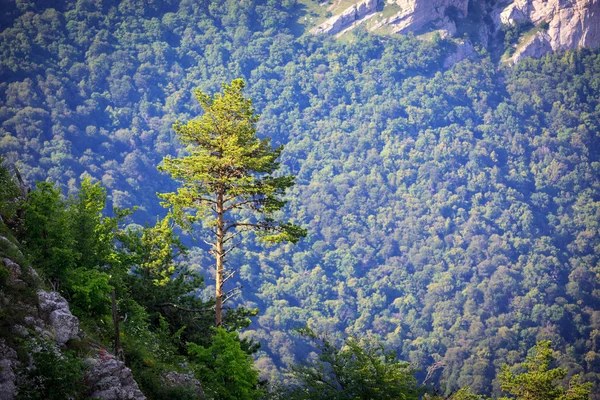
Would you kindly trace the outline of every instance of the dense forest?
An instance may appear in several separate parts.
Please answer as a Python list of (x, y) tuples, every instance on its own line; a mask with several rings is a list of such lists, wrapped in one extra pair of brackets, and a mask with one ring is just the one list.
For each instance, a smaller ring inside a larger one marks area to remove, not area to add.
[[(107, 309), (91, 310), (94, 296), (108, 296), (112, 286), (131, 296), (130, 301), (157, 344), (186, 323), (178, 312), (163, 324), (157, 314), (142, 315), (163, 299), (134, 297), (149, 290), (135, 287), (166, 276), (131, 282), (125, 266), (140, 265), (136, 260), (123, 261), (119, 283), (92, 272), (121, 243), (135, 256), (153, 236), (174, 249), (163, 265), (182, 260), (177, 248), (189, 247), (180, 268), (205, 283), (188, 299), (190, 307), (202, 308), (214, 294), (214, 270), (201, 233), (178, 237), (155, 193), (176, 189), (175, 181), (156, 170), (165, 156), (185, 155), (172, 125), (198, 117), (201, 109), (193, 94), (196, 87), (208, 93), (220, 92), (222, 83), (241, 77), (248, 83), (245, 91), (259, 114), (258, 134), (284, 146), (280, 174), (296, 175), (296, 185), (287, 192), (286, 217), (308, 230), (308, 236), (297, 244), (266, 246), (248, 236), (229, 261), (240, 270), (231, 286), (244, 285), (230, 327), (244, 327), (248, 316), (259, 313), (241, 333), (242, 342), (222, 331), (219, 345), (205, 341), (208, 326), (185, 332), (185, 339), (206, 347), (232, 345), (251, 353), (255, 349), (254, 364), (264, 379), (286, 385), (293, 381), (288, 368), (320, 352), (294, 330), (308, 326), (317, 337), (327, 336), (324, 353), (358, 338), (377, 340), (417, 371), (403, 382), (423, 381), (432, 365), (428, 383), (446, 395), (469, 386), (473, 392), (498, 397), (507, 391), (501, 386), (501, 365), (526, 362), (527, 350), (548, 339), (558, 351), (556, 365), (593, 384), (592, 397), (600, 388), (600, 51), (585, 49), (525, 60), (514, 66), (502, 64), (486, 48), (478, 47), (476, 55), (450, 66), (444, 64), (458, 44), (435, 35), (380, 36), (357, 29), (338, 40), (305, 34), (313, 5), (311, 1), (107, 0), (49, 1), (3, 0), (0, 21), (0, 152), (35, 190), (30, 198), (62, 212), (62, 222), (93, 217), (109, 233), (105, 241), (75, 244), (56, 260), (43, 256), (31, 237), (28, 251), (51, 280), (67, 265), (75, 276), (58, 278), (75, 286), (62, 289), (81, 300), (79, 313), (106, 313)], [(57, 237), (58, 243), (77, 243), (82, 234), (71, 226), (71, 239)], [(177, 287), (175, 296), (190, 293), (186, 285)], [(127, 224), (135, 234), (116, 236)], [(96, 289), (86, 288), (80, 280), (96, 284)], [(56, 234), (66, 234), (65, 226), (57, 225)], [(136, 211), (111, 213), (112, 207)], [(132, 351), (146, 351), (133, 342)], [(207, 354), (196, 348), (198, 360)]]

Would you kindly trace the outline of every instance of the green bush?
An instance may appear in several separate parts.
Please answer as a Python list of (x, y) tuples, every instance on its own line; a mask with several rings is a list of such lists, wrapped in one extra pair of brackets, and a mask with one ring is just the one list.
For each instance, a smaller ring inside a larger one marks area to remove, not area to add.
[(30, 364), (23, 367), (17, 372), (18, 378), (18, 391), (17, 400), (69, 400), (82, 399), (85, 390), (83, 362), (70, 351), (62, 352), (47, 341), (40, 339), (36, 339), (25, 343), (23, 350), (31, 357)]
[(73, 308), (73, 312), (77, 315), (100, 316), (104, 316), (110, 314), (110, 294), (113, 287), (109, 284), (110, 276), (103, 272), (95, 270), (88, 270), (84, 268), (78, 268), (68, 272), (66, 284), (66, 288), (72, 300), (71, 304)]

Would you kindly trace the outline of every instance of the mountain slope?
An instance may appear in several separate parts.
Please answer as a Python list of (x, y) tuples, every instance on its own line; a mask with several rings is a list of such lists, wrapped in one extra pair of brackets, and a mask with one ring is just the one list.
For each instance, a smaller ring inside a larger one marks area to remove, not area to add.
[[(248, 93), (261, 115), (260, 132), (285, 146), (282, 170), (298, 176), (296, 189), (290, 197), (289, 212), (310, 230), (310, 237), (300, 245), (269, 248), (251, 245), (235, 254), (231, 264), (241, 267), (237, 283), (244, 285), (243, 303), (261, 308), (261, 315), (246, 334), (261, 339), (264, 348), (257, 361), (265, 376), (281, 379), (278, 369), (308, 349), (290, 331), (304, 324), (335, 336), (372, 334), (380, 337), (418, 367), (446, 365), (433, 376), (448, 391), (467, 385), (480, 392), (498, 393), (494, 377), (501, 363), (519, 361), (537, 340), (549, 338), (568, 355), (559, 360), (598, 385), (599, 361), (599, 200), (600, 57), (597, 50), (561, 53), (538, 61), (524, 60), (511, 70), (494, 64), (484, 49), (447, 69), (442, 66), (455, 47), (452, 41), (433, 37), (430, 42), (403, 35), (381, 37), (358, 29), (342, 41), (298, 33), (296, 22), (311, 15), (304, 4), (260, 2), (168, 2), (104, 1), (54, 5), (40, 2), (12, 8), (14, 23), (1, 32), (0, 50), (2, 136), (0, 151), (13, 161), (19, 160), (29, 180), (50, 178), (73, 191), (82, 173), (103, 181), (117, 206), (143, 205), (137, 221), (142, 223), (162, 212), (153, 193), (173, 186), (154, 169), (164, 155), (178, 152), (170, 124), (196, 117), (199, 108), (190, 100), (193, 87), (216, 92), (221, 82), (240, 76), (248, 81)], [(190, 262), (211, 276), (210, 260), (202, 246), (195, 248)]]

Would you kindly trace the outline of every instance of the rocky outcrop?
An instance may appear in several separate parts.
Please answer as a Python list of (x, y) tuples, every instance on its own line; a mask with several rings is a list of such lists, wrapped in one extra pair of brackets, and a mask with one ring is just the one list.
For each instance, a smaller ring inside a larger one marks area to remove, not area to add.
[(456, 50), (449, 56), (444, 60), (443, 67), (447, 69), (448, 68), (457, 63), (475, 54), (476, 54), (475, 50), (472, 44), (468, 41), (463, 41), (456, 46)]
[(416, 32), (421, 29), (427, 24), (432, 23), (436, 29), (439, 29), (451, 35), (456, 34), (456, 26), (449, 16), (454, 15), (459, 18), (467, 16), (469, 0), (396, 0), (392, 1), (401, 8), (401, 11), (384, 21), (384, 23), (392, 26), (393, 32), (398, 33)]
[(375, 13), (380, 0), (363, 0), (358, 3), (348, 8), (340, 14), (330, 18), (322, 24), (318, 26), (311, 31), (314, 34), (336, 34), (352, 24), (370, 14)]
[(496, 26), (503, 24), (511, 25), (529, 21), (536, 25), (546, 22), (548, 27), (546, 32), (537, 34), (526, 43), (520, 45), (520, 54), (515, 54), (512, 60), (517, 61), (526, 56), (537, 57), (542, 56), (550, 51), (554, 51), (586, 47), (596, 47), (600, 45), (600, 0), (516, 0), (503, 8), (495, 10), (493, 17)]
[(16, 351), (7, 345), (4, 339), (0, 339), (0, 400), (11, 400), (15, 397), (16, 391), (16, 376), (14, 370), (18, 363)]
[(512, 57), (513, 62), (517, 62), (521, 59), (526, 57), (530, 57), (539, 58), (543, 56), (548, 53), (553, 51), (551, 44), (551, 39), (549, 35), (545, 32), (537, 32), (533, 37), (520, 45)]
[(171, 386), (181, 386), (193, 389), (199, 399), (205, 399), (206, 397), (201, 384), (198, 380), (194, 378), (192, 374), (185, 374), (172, 371), (165, 374), (163, 378), (166, 385)]
[(89, 389), (88, 394), (89, 398), (108, 400), (145, 400), (146, 398), (140, 390), (133, 377), (131, 370), (125, 366), (123, 362), (116, 359), (109, 353), (101, 349), (96, 358), (91, 358), (86, 360), (89, 367), (86, 377)]
[(59, 345), (63, 345), (72, 339), (78, 338), (79, 328), (79, 322), (77, 318), (71, 314), (68, 303), (61, 295), (56, 292), (47, 292), (38, 290), (39, 312), (41, 318), (46, 324), (49, 331), (53, 334), (56, 341)]
[[(399, 9), (396, 13), (388, 17), (380, 19), (369, 28), (374, 31), (384, 26), (390, 27), (393, 33), (402, 33), (439, 30), (443, 36), (455, 36), (458, 32), (456, 24), (466, 17), (472, 17), (462, 23), (472, 24), (479, 20), (479, 27), (469, 27), (470, 32), (478, 32), (481, 43), (486, 44), (488, 40), (499, 33), (502, 25), (512, 25), (529, 21), (534, 25), (547, 24), (547, 28), (529, 37), (525, 43), (519, 43), (517, 51), (513, 58), (514, 62), (524, 57), (539, 57), (551, 51), (600, 46), (600, 0), (500, 0), (492, 4), (484, 1), (473, 0), (475, 6), (469, 11), (469, 0), (380, 0), (384, 5), (384, 9)], [(378, 0), (363, 0), (313, 29), (313, 33), (335, 34), (351, 26), (366, 15), (372, 16), (377, 12)], [(474, 12), (473, 17), (468, 12)]]

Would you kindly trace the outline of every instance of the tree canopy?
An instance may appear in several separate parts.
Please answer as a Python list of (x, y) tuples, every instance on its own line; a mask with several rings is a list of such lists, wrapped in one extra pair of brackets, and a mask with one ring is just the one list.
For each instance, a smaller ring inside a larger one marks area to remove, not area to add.
[(223, 94), (218, 93), (211, 97), (198, 89), (195, 96), (205, 113), (198, 119), (190, 121), (184, 125), (178, 122), (173, 126), (188, 155), (178, 158), (166, 157), (160, 169), (167, 172), (175, 179), (184, 185), (175, 192), (158, 195), (165, 201), (161, 204), (169, 208), (176, 221), (188, 229), (192, 223), (200, 220), (211, 232), (210, 240), (205, 240), (216, 261), (216, 286), (215, 299), (216, 327), (221, 326), (223, 304), (236, 294), (237, 288), (224, 292), (224, 284), (236, 274), (233, 268), (226, 269), (227, 255), (241, 243), (233, 241), (241, 232), (248, 231), (256, 233), (263, 241), (275, 243), (285, 241), (295, 243), (306, 234), (306, 230), (294, 224), (276, 220), (273, 216), (287, 204), (281, 197), (294, 183), (293, 175), (274, 175), (279, 165), (277, 160), (284, 146), (273, 149), (268, 138), (258, 139), (256, 132), (258, 117), (253, 110), (251, 100), (244, 98), (242, 91), (245, 85), (242, 79), (235, 79), (229, 85), (223, 84)]

